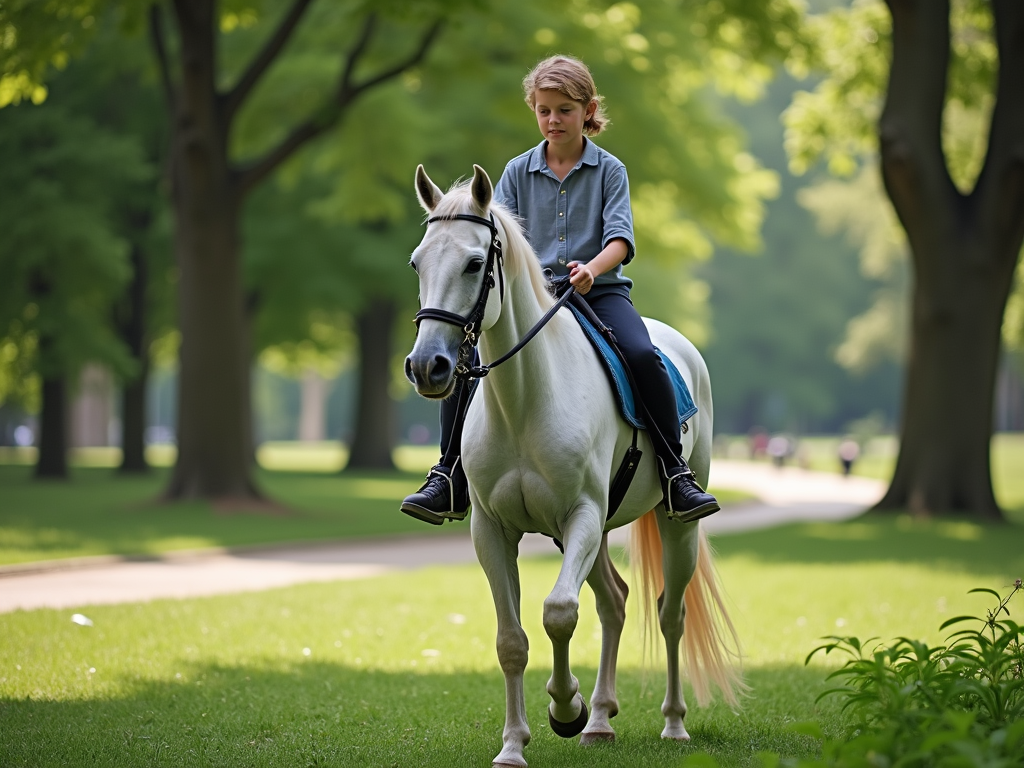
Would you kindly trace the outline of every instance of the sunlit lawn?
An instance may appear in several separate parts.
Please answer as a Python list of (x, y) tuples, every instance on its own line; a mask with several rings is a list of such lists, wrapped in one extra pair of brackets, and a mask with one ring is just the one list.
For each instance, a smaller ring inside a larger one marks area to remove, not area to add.
[[(494, 619), (489, 591), (478, 566), (432, 568), (360, 581), (310, 585), (237, 596), (76, 608), (95, 622), (92, 628), (71, 623), (72, 610), (20, 612), (0, 615), (0, 766), (54, 766), (487, 766), (499, 748), (504, 701), (502, 682), (493, 651)], [(1024, 571), (1024, 529), (886, 518), (839, 524), (804, 525), (719, 538), (719, 564), (746, 653), (745, 669), (753, 691), (737, 714), (720, 705), (689, 710), (690, 746), (660, 742), (663, 662), (642, 671), (637, 625), (627, 625), (620, 664), (618, 743), (586, 749), (554, 737), (546, 727), (544, 685), (550, 670), (550, 647), (541, 625), (541, 604), (557, 573), (557, 557), (523, 562), (523, 620), (532, 644), (527, 680), (527, 708), (534, 738), (526, 752), (531, 766), (681, 766), (688, 755), (708, 750), (725, 766), (758, 766), (757, 751), (811, 755), (814, 744), (788, 730), (791, 723), (819, 717), (828, 732), (839, 733), (843, 720), (834, 703), (813, 704), (824, 685), (822, 659), (805, 669), (802, 660), (824, 634), (892, 637), (903, 634), (939, 641), (938, 623), (962, 612), (980, 612), (989, 604), (983, 596), (965, 594), (973, 586), (1001, 588)], [(588, 696), (594, 681), (600, 641), (590, 591), (584, 587), (580, 622), (573, 648), (574, 670)]]
[[(159, 468), (147, 477), (118, 477), (113, 470), (118, 458), (115, 450), (95, 449), (77, 453), (70, 481), (38, 482), (31, 479), (30, 456), (9, 451), (0, 458), (16, 463), (0, 464), (0, 565), (95, 555), (153, 555), (167, 551), (402, 534), (426, 534), (468, 532), (467, 525), (430, 526), (399, 513), (400, 500), (420, 486), (424, 471), (436, 457), (436, 449), (404, 448), (396, 452), (396, 460), (405, 472), (375, 473), (337, 473), (345, 458), (336, 443), (309, 447), (300, 445), (267, 445), (259, 455), (264, 467), (257, 472), (258, 485), (285, 508), (279, 512), (244, 513), (218, 510), (205, 503), (160, 504), (156, 500), (167, 479), (167, 469)], [(732, 503), (748, 498), (747, 494), (720, 490), (723, 502)], [(168, 456), (157, 453), (155, 463), (167, 463)]]

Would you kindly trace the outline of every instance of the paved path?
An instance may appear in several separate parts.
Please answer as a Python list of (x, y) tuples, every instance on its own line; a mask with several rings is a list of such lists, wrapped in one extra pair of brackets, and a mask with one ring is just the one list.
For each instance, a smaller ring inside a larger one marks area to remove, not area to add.
[[(65, 608), (166, 598), (181, 598), (260, 590), (307, 582), (366, 578), (389, 572), (431, 565), (476, 562), (466, 526), (452, 526), (453, 534), (427, 537), (413, 536), (307, 546), (285, 546), (258, 550), (173, 554), (149, 561), (99, 558), (54, 565), (32, 572), (0, 572), (0, 612), (48, 607)], [(885, 487), (880, 481), (757, 464), (719, 460), (713, 463), (711, 482), (717, 488), (732, 488), (753, 493), (761, 500), (729, 507), (703, 521), (709, 533), (727, 533), (762, 528), (795, 521), (844, 519), (855, 516), (880, 498)], [(552, 554), (556, 551), (548, 538), (529, 534), (521, 544), (520, 555)], [(609, 535), (612, 543), (625, 544), (625, 529), (618, 529)]]

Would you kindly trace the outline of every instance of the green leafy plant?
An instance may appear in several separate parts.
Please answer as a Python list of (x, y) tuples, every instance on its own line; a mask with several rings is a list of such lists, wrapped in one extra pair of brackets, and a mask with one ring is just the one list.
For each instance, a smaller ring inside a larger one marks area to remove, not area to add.
[(784, 760), (775, 755), (763, 756), (765, 767), (786, 766), (793, 768), (968, 768), (1007, 768), (1024, 765), (1024, 629), (1010, 618), (1009, 602), (1023, 587), (1019, 578), (1005, 598), (989, 588), (970, 591), (992, 594), (998, 604), (983, 617), (958, 616), (943, 623), (939, 629), (973, 624), (950, 634), (945, 645), (932, 646), (924, 642), (902, 637), (887, 645), (868, 647), (874, 639), (863, 642), (855, 637), (831, 637), (807, 656), (806, 663), (819, 653), (842, 652), (851, 658), (827, 678), (844, 683), (817, 697), (841, 696), (844, 709), (855, 713), (855, 721), (841, 739), (827, 738), (816, 723), (801, 723), (794, 729), (822, 741), (822, 758), (814, 760)]

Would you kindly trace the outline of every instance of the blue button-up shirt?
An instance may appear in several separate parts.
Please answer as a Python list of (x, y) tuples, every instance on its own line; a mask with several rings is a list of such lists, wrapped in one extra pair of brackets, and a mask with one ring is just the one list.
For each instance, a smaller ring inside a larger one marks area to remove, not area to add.
[[(566, 177), (560, 181), (546, 163), (546, 140), (508, 163), (495, 189), (495, 199), (525, 222), (526, 234), (542, 265), (558, 275), (568, 275), (567, 264), (572, 261), (587, 263), (605, 248), (612, 239), (621, 238), (628, 243), (628, 252), (623, 265), (633, 258), (635, 248), (626, 169), (622, 162), (586, 138), (583, 155)], [(596, 278), (593, 291), (602, 293), (612, 291), (628, 296), (632, 281), (624, 277), (620, 266)]]

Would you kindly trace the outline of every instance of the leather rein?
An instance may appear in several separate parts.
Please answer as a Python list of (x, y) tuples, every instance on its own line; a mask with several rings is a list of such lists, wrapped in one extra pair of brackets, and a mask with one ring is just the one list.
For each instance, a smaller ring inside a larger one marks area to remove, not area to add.
[(422, 308), (416, 314), (414, 320), (418, 331), (420, 322), (425, 319), (438, 320), (461, 328), (465, 336), (458, 349), (454, 375), (462, 379), (479, 379), (487, 376), (490, 371), (516, 354), (542, 329), (575, 292), (575, 288), (571, 286), (545, 314), (508, 353), (487, 365), (473, 366), (469, 365), (472, 349), (477, 345), (490, 292), (495, 286), (494, 272), (497, 268), (500, 300), (504, 302), (505, 288), (502, 245), (492, 213), (488, 219), (469, 214), (454, 214), (429, 218), (426, 224), (442, 221), (465, 220), (485, 226), (491, 231), (491, 240), (487, 255), (483, 279), (477, 300), (469, 314), (465, 316), (438, 308)]

